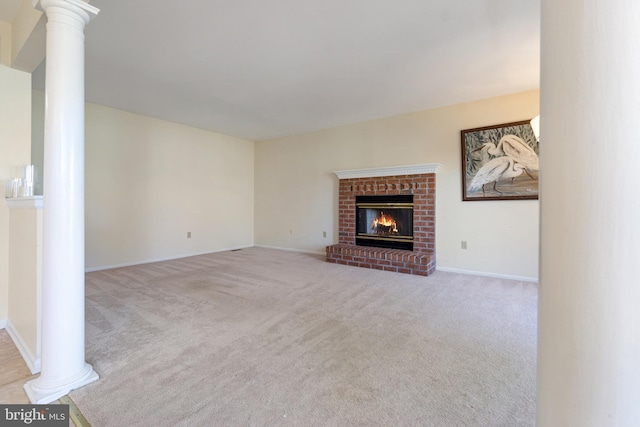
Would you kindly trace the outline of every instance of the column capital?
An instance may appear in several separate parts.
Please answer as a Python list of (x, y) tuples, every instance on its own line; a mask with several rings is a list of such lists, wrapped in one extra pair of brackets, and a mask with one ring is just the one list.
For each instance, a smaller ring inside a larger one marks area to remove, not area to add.
[(99, 9), (82, 0), (31, 0), (33, 6), (37, 9), (47, 13), (47, 10), (51, 7), (61, 8), (74, 13), (81, 17), (84, 21), (86, 26), (99, 12)]

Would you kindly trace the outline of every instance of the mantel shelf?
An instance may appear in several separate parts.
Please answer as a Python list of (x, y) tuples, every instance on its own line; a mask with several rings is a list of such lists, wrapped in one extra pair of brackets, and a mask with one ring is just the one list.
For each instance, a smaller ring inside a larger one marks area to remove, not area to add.
[(341, 179), (366, 178), (402, 175), (411, 175), (422, 174), (437, 173), (441, 166), (439, 163), (433, 163), (429, 164), (423, 164), (402, 166), (398, 166), (374, 168), (350, 170), (334, 171), (337, 177)]

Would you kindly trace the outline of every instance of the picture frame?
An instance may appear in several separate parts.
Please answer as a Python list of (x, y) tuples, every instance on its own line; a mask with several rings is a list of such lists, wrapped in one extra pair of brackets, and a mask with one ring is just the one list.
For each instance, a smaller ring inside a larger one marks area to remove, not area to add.
[(529, 120), (514, 122), (465, 130), (461, 130), (462, 178), (462, 189), (463, 201), (518, 200), (538, 200), (539, 143), (534, 133)]

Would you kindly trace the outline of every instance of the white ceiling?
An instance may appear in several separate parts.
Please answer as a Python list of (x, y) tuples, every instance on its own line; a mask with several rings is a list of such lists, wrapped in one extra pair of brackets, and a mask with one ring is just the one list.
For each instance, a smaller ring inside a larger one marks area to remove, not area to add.
[[(92, 0), (102, 12), (86, 28), (86, 97), (91, 102), (253, 140), (262, 140), (537, 88), (539, 79), (540, 0), (194, 0), (187, 2), (160, 0), (115, 1)], [(35, 86), (42, 88), (42, 69), (34, 73)]]

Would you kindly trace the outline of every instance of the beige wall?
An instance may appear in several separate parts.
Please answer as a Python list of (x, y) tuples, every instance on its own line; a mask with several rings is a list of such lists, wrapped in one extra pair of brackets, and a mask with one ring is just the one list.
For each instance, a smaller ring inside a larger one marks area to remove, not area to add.
[(42, 232), (42, 210), (34, 207), (12, 207), (10, 211), (10, 228), (9, 237), (11, 249), (9, 256), (10, 269), (9, 274), (9, 297), (10, 301), (9, 312), (10, 333), (16, 344), (20, 350), (32, 373), (38, 372), (40, 368), (40, 305), (39, 300), (41, 292), (41, 258)]
[[(87, 103), (86, 138), (86, 264), (89, 269), (140, 262), (237, 247), (255, 244), (321, 253), (326, 245), (337, 242), (337, 179), (332, 171), (337, 170), (437, 162), (443, 165), (437, 177), (437, 255), (439, 268), (536, 279), (538, 266), (538, 201), (462, 202), (460, 175), (460, 130), (530, 118), (538, 113), (538, 90), (383, 119), (343, 127), (255, 143), (255, 181), (253, 181), (254, 143), (218, 134)], [(460, 249), (460, 240), (468, 241), (468, 250)], [(192, 231), (192, 239), (185, 238), (188, 231)]]
[(2, 21), (0, 21), (0, 64), (7, 66), (10, 66), (11, 62), (11, 33), (12, 29), (10, 23)]
[[(539, 91), (523, 93), (383, 119), (311, 133), (256, 143), (255, 194), (255, 242), (259, 245), (320, 252), (329, 244), (337, 243), (337, 179), (333, 171), (340, 170), (440, 162), (443, 166), (437, 177), (436, 222), (438, 267), (445, 269), (462, 270), (515, 277), (536, 278), (538, 269), (538, 201), (511, 201), (461, 202), (461, 175), (460, 130), (528, 119), (539, 113)], [(461, 240), (468, 241), (468, 250), (461, 250)], [(327, 231), (328, 238), (323, 238), (323, 231)]]
[[(0, 64), (0, 195), (4, 198), (5, 180), (16, 174), (16, 168), (29, 163), (31, 140), (30, 132), (31, 102), (31, 74), (11, 69)], [(9, 227), (9, 211), (3, 199), (0, 203), (0, 325), (7, 319), (8, 307)]]
[(32, 90), (32, 109), (31, 132), (31, 164), (36, 165), (36, 173), (34, 187), (34, 195), (43, 195), (42, 186), (43, 182), (42, 179), (44, 172), (44, 92), (39, 90)]
[[(88, 269), (156, 260), (253, 245), (254, 142), (244, 140), (93, 104), (87, 104), (85, 133), (86, 263)], [(188, 240), (186, 232), (192, 232), (192, 237)]]

